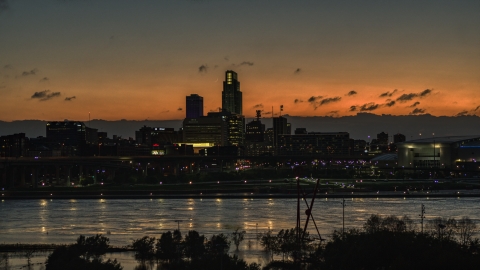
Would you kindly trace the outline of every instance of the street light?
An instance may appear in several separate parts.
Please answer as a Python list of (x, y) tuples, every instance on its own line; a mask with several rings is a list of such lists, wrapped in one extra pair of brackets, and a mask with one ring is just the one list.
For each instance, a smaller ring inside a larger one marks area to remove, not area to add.
[(177, 222), (177, 230), (180, 231), (179, 228), (179, 223), (184, 221), (180, 220), (174, 220), (174, 222)]

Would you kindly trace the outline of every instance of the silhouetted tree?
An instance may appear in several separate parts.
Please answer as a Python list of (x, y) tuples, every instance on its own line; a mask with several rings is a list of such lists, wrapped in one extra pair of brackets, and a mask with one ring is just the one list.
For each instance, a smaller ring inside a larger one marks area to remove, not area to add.
[(154, 243), (155, 245), (155, 238), (144, 236), (143, 238), (137, 239), (132, 242), (132, 247), (135, 251), (135, 258), (142, 261), (149, 260), (153, 258), (155, 254)]
[(229, 241), (227, 236), (222, 233), (217, 235), (213, 235), (207, 243), (206, 247), (209, 255), (220, 255), (225, 254), (229, 251), (230, 245), (230, 241)]
[(277, 251), (277, 248), (278, 242), (276, 237), (272, 235), (272, 231), (270, 230), (269, 230), (261, 236), (260, 241), (261, 246), (263, 247), (266, 252), (270, 254), (271, 260), (273, 260), (273, 256), (276, 249)]
[(109, 238), (105, 237), (98, 233), (97, 235), (89, 237), (85, 237), (84, 235), (80, 235), (77, 239), (76, 245), (74, 244), (73, 248), (77, 249), (80, 254), (84, 259), (89, 260), (92, 258), (97, 259), (106, 253), (108, 249), (109, 245)]
[(88, 237), (81, 235), (75, 244), (67, 246), (61, 246), (57, 248), (49, 255), (45, 264), (46, 266), (46, 270), (62, 270), (66, 269), (75, 270), (83, 270), (87, 269), (100, 270), (119, 270), (123, 269), (120, 263), (115, 260), (102, 261), (102, 257), (107, 251), (109, 247), (109, 239), (100, 235)]
[(175, 247), (173, 243), (173, 236), (172, 234), (169, 230), (168, 232), (162, 233), (161, 237), (158, 239), (156, 245), (155, 244), (156, 250), (156, 257), (159, 259), (169, 261), (174, 258), (174, 255)]
[(202, 235), (198, 235), (200, 234), (196, 231), (192, 230), (193, 231), (189, 231), (184, 240), (184, 252), (187, 257), (191, 259), (195, 259), (203, 255), (205, 251), (205, 245), (204, 247), (205, 237)]
[(236, 249), (237, 251), (240, 244), (244, 239), (244, 237), (246, 233), (245, 231), (239, 231), (239, 228), (238, 228), (232, 233), (231, 238), (233, 242), (236, 247)]
[(462, 246), (466, 246), (473, 240), (472, 238), (474, 234), (475, 234), (477, 230), (477, 226), (476, 225), (471, 219), (467, 217), (464, 217), (458, 221), (457, 224), (457, 231), (459, 239), (459, 241)]
[(427, 221), (426, 227), (428, 232), (433, 236), (435, 236), (439, 238), (440, 239), (452, 240), (454, 239), (457, 228), (457, 221), (453, 218), (447, 218), (437, 217), (435, 218)]

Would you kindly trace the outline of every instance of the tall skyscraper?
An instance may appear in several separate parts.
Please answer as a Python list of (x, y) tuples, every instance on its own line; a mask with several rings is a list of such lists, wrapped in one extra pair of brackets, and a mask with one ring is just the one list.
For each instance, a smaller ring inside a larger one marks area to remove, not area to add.
[(198, 118), (203, 116), (203, 97), (202, 97), (197, 94), (190, 94), (192, 95), (186, 97), (186, 118)]
[(242, 115), (242, 93), (240, 90), (240, 84), (237, 78), (237, 73), (231, 70), (227, 70), (225, 80), (223, 83), (222, 100), (222, 110), (237, 114)]
[[(278, 147), (278, 136), (284, 134), (289, 134), (288, 127), (287, 118), (285, 118), (281, 116), (277, 117), (274, 117), (273, 120), (273, 126), (274, 136), (273, 140), (274, 144), (274, 147)], [(291, 130), (290, 133), (291, 135)]]

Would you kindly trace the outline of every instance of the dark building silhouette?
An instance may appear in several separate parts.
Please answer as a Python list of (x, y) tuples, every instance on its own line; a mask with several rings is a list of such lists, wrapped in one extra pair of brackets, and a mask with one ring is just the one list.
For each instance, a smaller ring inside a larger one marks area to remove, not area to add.
[(329, 132), (325, 133), (317, 132), (311, 132), (306, 134), (294, 134), (296, 135), (282, 134), (278, 135), (278, 155), (306, 155), (341, 156), (345, 156), (350, 155), (351, 141), (350, 143), (349, 133), (345, 132)]
[(71, 121), (64, 121), (62, 122), (48, 122), (46, 126), (46, 138), (51, 146), (56, 144), (60, 149), (63, 156), (76, 156), (93, 154), (92, 145), (94, 149), (98, 148), (98, 140), (97, 129), (86, 127), (83, 122)]
[(241, 115), (243, 114), (242, 107), (242, 93), (240, 90), (240, 83), (237, 77), (237, 73), (231, 70), (227, 70), (225, 80), (223, 83), (222, 100), (222, 110)]
[(354, 144), (353, 149), (354, 154), (360, 155), (361, 154), (366, 154), (368, 151), (367, 146), (367, 142), (364, 140), (354, 140)]
[(245, 120), (244, 116), (226, 111), (220, 112), (209, 112), (207, 115), (208, 118), (219, 118), (226, 122), (227, 126), (227, 131), (226, 138), (227, 136), (228, 145), (243, 145), (245, 137)]
[(294, 134), (296, 135), (307, 134), (307, 129), (305, 128), (296, 128)]
[(62, 150), (65, 150), (57, 143), (53, 143), (49, 141), (46, 137), (40, 136), (36, 138), (31, 138), (29, 139), (29, 143), (27, 155), (29, 157), (50, 157), (54, 156), (57, 157), (62, 155)]
[(265, 126), (260, 120), (261, 114), (261, 110), (256, 111), (257, 118), (246, 125), (245, 148), (244, 154), (248, 156), (254, 156), (271, 155), (273, 150), (273, 146), (269, 140), (266, 140), (265, 131)]
[(136, 131), (135, 132), (135, 139), (137, 144), (144, 144), (150, 146), (157, 146), (162, 145), (173, 144), (177, 143), (182, 142), (182, 137), (180, 132), (174, 130), (174, 128), (154, 127), (149, 127), (145, 126)]
[(183, 138), (182, 133), (173, 129), (175, 128), (153, 127), (149, 127), (145, 126), (136, 131), (135, 132), (135, 140), (137, 145), (141, 145), (146, 147), (151, 150), (149, 154), (154, 155), (167, 155), (169, 151), (167, 150), (173, 149), (174, 145), (180, 142), (182, 142)]
[(395, 145), (397, 143), (405, 142), (406, 140), (406, 136), (402, 134), (398, 133), (393, 136), (394, 137), (394, 141)]
[(28, 138), (25, 137), (25, 133), (20, 133), (16, 134), (10, 135), (0, 137), (0, 151), (1, 157), (19, 157), (26, 156), (27, 154), (28, 142)]
[(273, 120), (273, 145), (276, 147), (278, 147), (278, 136), (284, 134), (290, 134), (289, 131), (288, 122), (287, 124), (287, 119), (281, 116), (279, 117), (274, 117)]
[(263, 142), (264, 140), (265, 126), (260, 120), (254, 120), (246, 124), (246, 131), (245, 140), (249, 142)]
[(186, 118), (183, 122), (183, 141), (188, 144), (194, 144), (205, 143), (211, 145), (215, 145), (224, 146), (228, 145), (228, 127), (226, 119), (221, 117), (210, 117), (206, 117), (194, 118)]
[(388, 133), (382, 132), (378, 134), (377, 135), (377, 144), (384, 145), (388, 145)]
[(200, 96), (196, 94), (191, 94), (190, 96), (186, 96), (186, 118), (198, 118), (203, 116), (203, 97)]
[(217, 147), (211, 147), (200, 150), (199, 153), (200, 156), (238, 156), (239, 154), (238, 150), (239, 150), (237, 146), (221, 146)]

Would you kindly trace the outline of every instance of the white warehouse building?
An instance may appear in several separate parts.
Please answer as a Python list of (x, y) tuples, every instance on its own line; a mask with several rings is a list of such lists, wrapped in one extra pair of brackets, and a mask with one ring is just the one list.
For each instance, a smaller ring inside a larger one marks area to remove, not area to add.
[(480, 160), (480, 135), (474, 136), (461, 136), (435, 137), (408, 141), (398, 144), (398, 167), (427, 167), (448, 168), (452, 168), (459, 163), (474, 163)]

